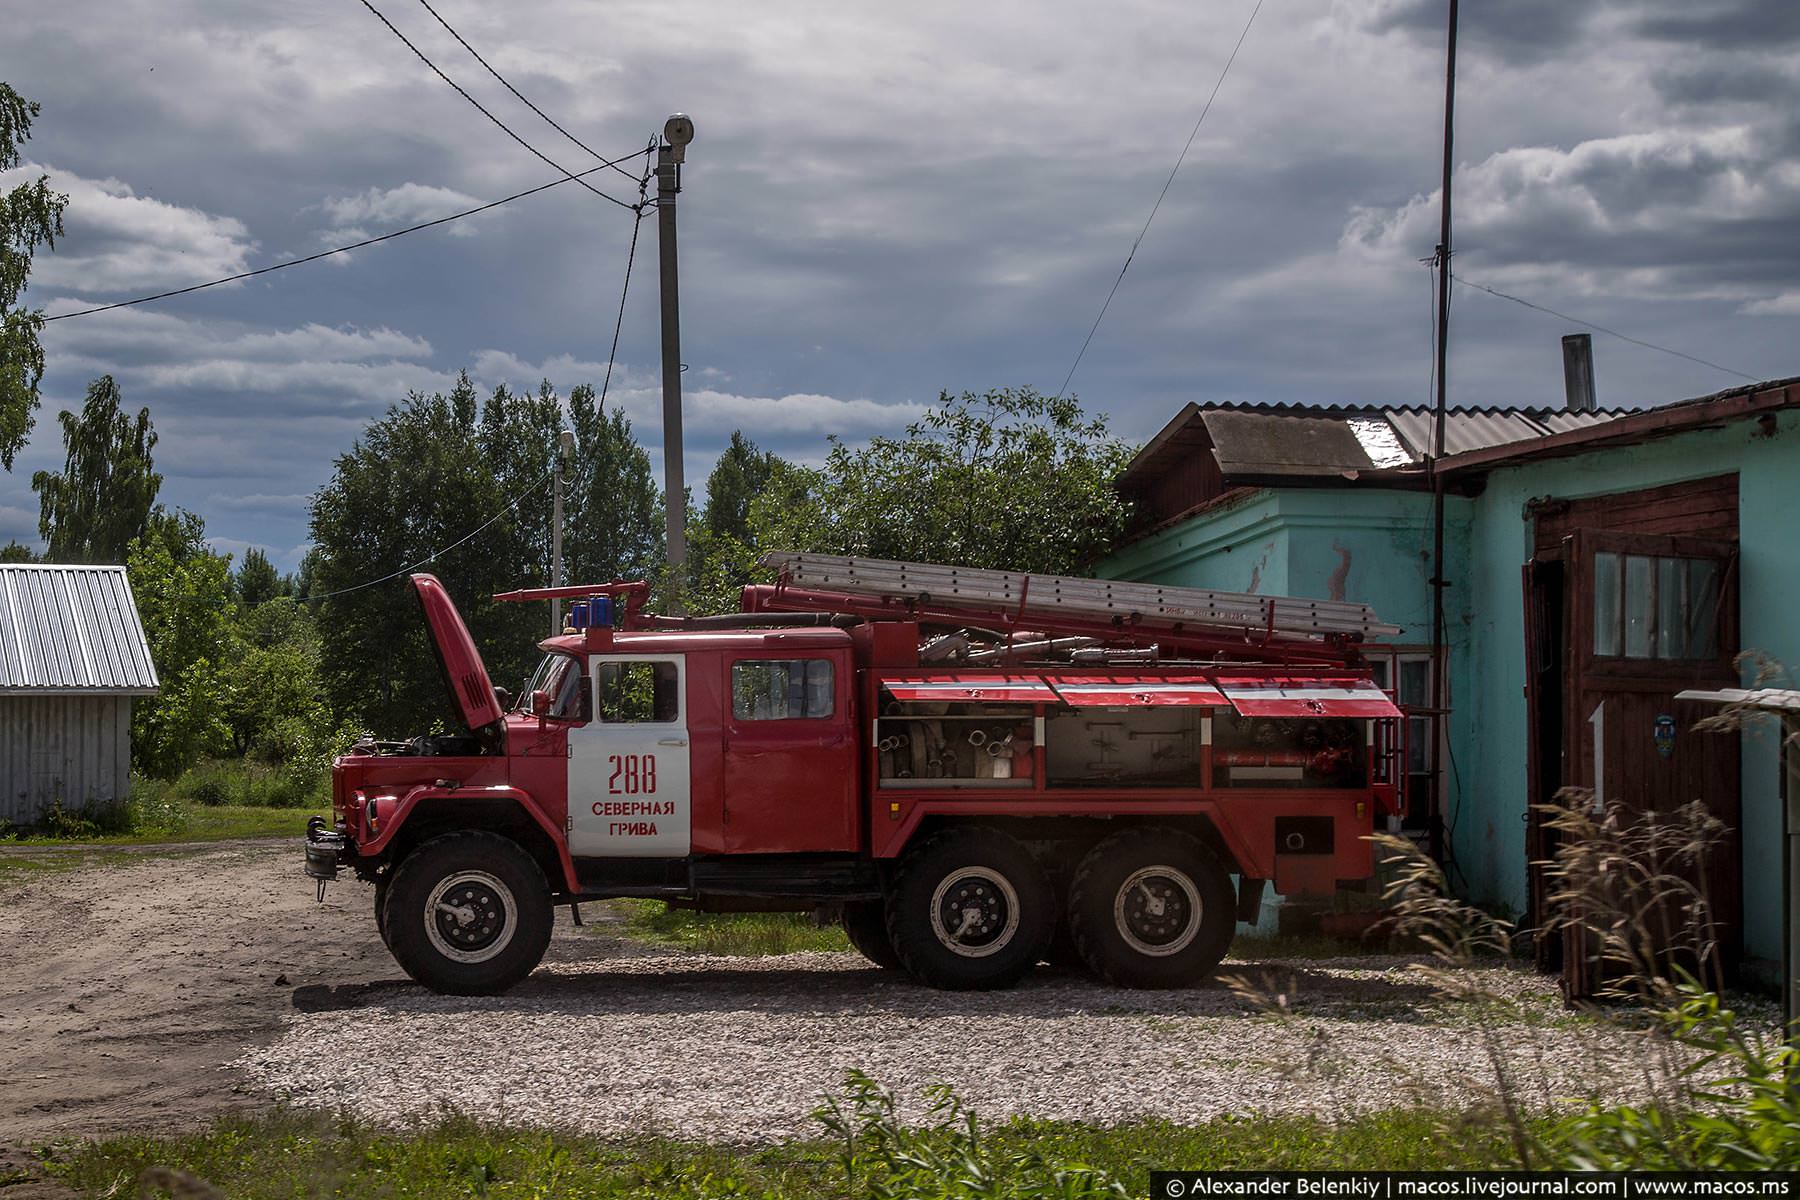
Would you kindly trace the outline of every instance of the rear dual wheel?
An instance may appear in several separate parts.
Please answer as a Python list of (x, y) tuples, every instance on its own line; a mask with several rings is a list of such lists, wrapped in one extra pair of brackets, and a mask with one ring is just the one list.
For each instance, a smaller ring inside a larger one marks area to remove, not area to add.
[(847, 902), (843, 907), (842, 926), (851, 945), (875, 966), (885, 969), (897, 969), (902, 966), (887, 929), (884, 902), (880, 900)]
[(1055, 925), (1054, 889), (1026, 846), (999, 831), (967, 827), (936, 834), (908, 853), (897, 871), (886, 908), (887, 931), (894, 954), (909, 973), (929, 985), (953, 991), (1010, 987), (1039, 961)]
[(1139, 988), (1188, 987), (1205, 979), (1223, 959), (1235, 930), (1235, 906), (1229, 876), (1217, 857), (1202, 841), (1168, 828), (1142, 827), (1122, 831), (1096, 845), (1079, 863), (1070, 883), (1067, 916), (1071, 937), (1083, 963), (1099, 977), (1116, 985)]

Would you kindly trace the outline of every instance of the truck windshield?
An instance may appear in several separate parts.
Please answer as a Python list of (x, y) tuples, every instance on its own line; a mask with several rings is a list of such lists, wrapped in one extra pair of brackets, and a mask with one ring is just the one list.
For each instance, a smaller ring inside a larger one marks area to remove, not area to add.
[(539, 664), (514, 705), (514, 711), (531, 713), (533, 695), (540, 692), (548, 694), (551, 700), (549, 709), (543, 715), (566, 720), (586, 720), (585, 704), (586, 690), (583, 686), (583, 673), (579, 660), (566, 654), (550, 653)]

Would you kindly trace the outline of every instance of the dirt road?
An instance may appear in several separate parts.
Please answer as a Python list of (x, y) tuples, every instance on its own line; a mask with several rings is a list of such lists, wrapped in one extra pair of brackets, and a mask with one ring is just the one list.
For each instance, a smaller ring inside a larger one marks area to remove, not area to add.
[[(249, 1049), (275, 1039), (297, 1013), (341, 1007), (343, 994), (372, 983), (404, 979), (374, 932), (371, 886), (350, 880), (332, 885), (322, 906), (301, 871), (300, 841), (281, 839), (107, 853), (105, 865), (0, 878), (0, 1130), (10, 1143), (202, 1122), (223, 1112), (267, 1106), (267, 1095), (249, 1091), (242, 1073), (226, 1065)], [(605, 955), (609, 940), (574, 935), (559, 928), (550, 958)]]

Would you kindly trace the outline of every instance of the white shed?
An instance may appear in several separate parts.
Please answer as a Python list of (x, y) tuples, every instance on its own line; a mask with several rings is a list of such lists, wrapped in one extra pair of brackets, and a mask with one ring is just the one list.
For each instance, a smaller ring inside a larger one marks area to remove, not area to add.
[(132, 699), (156, 694), (159, 681), (124, 567), (47, 564), (0, 564), (0, 823), (32, 823), (57, 799), (70, 809), (125, 799), (130, 785)]

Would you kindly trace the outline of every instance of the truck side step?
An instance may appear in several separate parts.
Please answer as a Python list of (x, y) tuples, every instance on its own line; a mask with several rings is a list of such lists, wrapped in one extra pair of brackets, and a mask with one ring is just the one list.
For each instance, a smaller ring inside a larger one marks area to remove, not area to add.
[(794, 855), (757, 855), (694, 859), (691, 868), (692, 887), (696, 894), (751, 896), (800, 896), (824, 899), (851, 899), (874, 898), (881, 896), (881, 879), (874, 862), (850, 856)]

